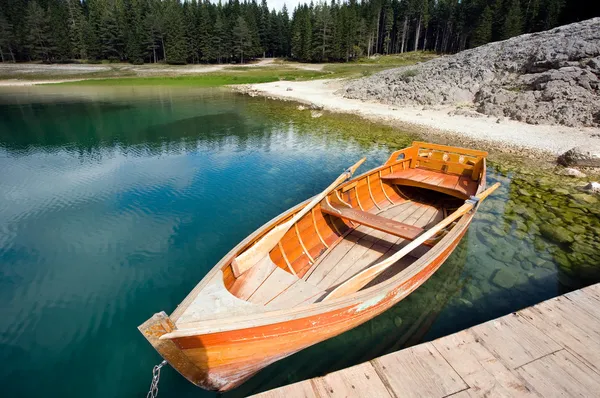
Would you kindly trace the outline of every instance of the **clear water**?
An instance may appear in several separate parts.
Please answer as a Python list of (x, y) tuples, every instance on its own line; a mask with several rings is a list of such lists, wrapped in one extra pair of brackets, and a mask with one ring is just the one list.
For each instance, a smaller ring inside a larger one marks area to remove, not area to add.
[[(35, 87), (0, 91), (0, 363), (0, 384), (6, 397), (29, 397), (44, 394), (67, 397), (94, 396), (128, 397), (144, 395), (149, 387), (152, 366), (161, 360), (135, 327), (160, 309), (170, 312), (229, 249), (270, 218), (319, 191), (363, 154), (369, 158), (363, 170), (379, 165), (393, 148), (406, 145), (413, 138), (377, 125), (357, 124), (354, 119), (327, 115), (317, 119), (288, 105), (235, 95), (223, 89), (191, 90), (186, 89)], [(415, 293), (383, 315), (351, 331), (274, 364), (228, 396), (242, 396), (351, 365), (399, 348), (447, 334), (557, 295), (568, 289), (558, 281), (593, 280), (600, 261), (593, 253), (583, 259), (591, 268), (576, 262), (571, 242), (555, 243), (535, 228), (549, 220), (522, 214), (521, 205), (532, 209), (536, 203), (520, 203), (517, 189), (529, 189), (533, 199), (541, 199), (555, 185), (530, 186), (527, 174), (506, 170), (490, 168), (489, 181), (503, 181), (503, 189), (483, 207), (465, 239), (439, 272)], [(214, 396), (189, 384), (173, 370), (165, 367), (160, 386), (161, 396)], [(600, 225), (594, 204), (579, 200), (577, 218), (586, 219), (585, 244), (597, 244)], [(556, 206), (563, 209), (573, 202), (570, 190)], [(491, 232), (492, 224), (503, 230)]]

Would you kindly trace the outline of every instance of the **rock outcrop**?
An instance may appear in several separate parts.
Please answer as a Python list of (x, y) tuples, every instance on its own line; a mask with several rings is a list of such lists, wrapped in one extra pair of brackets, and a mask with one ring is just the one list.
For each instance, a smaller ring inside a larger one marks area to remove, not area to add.
[(344, 97), (378, 101), (395, 105), (431, 105), (472, 103), (478, 112), (497, 117), (505, 117), (533, 124), (556, 124), (570, 126), (600, 126), (600, 17), (560, 27), (544, 32), (523, 35), (499, 42), (492, 43), (450, 56), (441, 57), (421, 64), (388, 70), (353, 82), (343, 90)]
[(593, 145), (591, 146), (580, 146), (572, 148), (561, 155), (557, 158), (557, 163), (564, 166), (573, 166), (596, 167), (600, 167), (600, 146)]

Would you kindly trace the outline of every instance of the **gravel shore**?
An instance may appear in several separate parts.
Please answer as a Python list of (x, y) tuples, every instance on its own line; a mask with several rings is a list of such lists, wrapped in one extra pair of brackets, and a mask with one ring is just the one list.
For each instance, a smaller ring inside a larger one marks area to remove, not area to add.
[(450, 106), (393, 106), (375, 102), (345, 98), (338, 94), (339, 90), (352, 84), (346, 80), (313, 80), (315, 81), (279, 82), (239, 86), (233, 86), (236, 90), (254, 96), (258, 95), (281, 100), (295, 101), (333, 112), (345, 112), (359, 115), (373, 121), (388, 123), (401, 127), (414, 127), (424, 132), (439, 135), (461, 137), (476, 141), (486, 141), (496, 146), (526, 149), (547, 152), (558, 155), (577, 145), (600, 145), (600, 128), (589, 127), (579, 128), (551, 125), (534, 125), (503, 118), (491, 117), (480, 114), (469, 108)]

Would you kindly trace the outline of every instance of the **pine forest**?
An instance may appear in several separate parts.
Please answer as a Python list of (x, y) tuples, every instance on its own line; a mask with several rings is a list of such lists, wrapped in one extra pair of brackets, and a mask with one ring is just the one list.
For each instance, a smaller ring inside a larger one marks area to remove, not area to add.
[(592, 17), (595, 12), (589, 1), (545, 0), (380, 0), (315, 2), (300, 5), (290, 12), (285, 6), (280, 10), (270, 9), (267, 2), (230, 0), (226, 2), (163, 0), (0, 0), (0, 53), (2, 62), (40, 61), (47, 62), (99, 62), (104, 60), (137, 64), (163, 62), (174, 64), (197, 63), (243, 63), (259, 57), (283, 57), (305, 62), (343, 62), (377, 54), (393, 54), (411, 51), (433, 51), (439, 53), (452, 53), (521, 34), (549, 29), (558, 25)]

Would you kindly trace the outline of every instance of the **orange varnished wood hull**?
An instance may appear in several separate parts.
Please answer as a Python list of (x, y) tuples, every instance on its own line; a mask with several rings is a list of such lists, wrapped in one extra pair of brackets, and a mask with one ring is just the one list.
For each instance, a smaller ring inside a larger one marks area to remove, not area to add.
[[(305, 202), (274, 219), (238, 245), (216, 266), (190, 294), (170, 317), (163, 313), (157, 314), (140, 326), (140, 330), (160, 354), (177, 370), (191, 382), (206, 389), (224, 391), (234, 388), (268, 365), (305, 348), (345, 332), (377, 316), (407, 296), (427, 280), (443, 263), (456, 247), (466, 232), (474, 213), (463, 216), (432, 248), (395, 276), (345, 297), (325, 302), (312, 302), (287, 309), (277, 308), (255, 313), (239, 313), (217, 319), (190, 318), (189, 312), (200, 292), (204, 292), (213, 281), (217, 281), (230, 290), (236, 283), (230, 267), (231, 260), (273, 227), (287, 220), (303, 206)], [(327, 216), (317, 207), (293, 227), (270, 253), (271, 260), (281, 269), (293, 268), (300, 278), (323, 256), (343, 240), (347, 233), (357, 227), (350, 222)], [(393, 154), (385, 165), (370, 171), (344, 184), (337, 189), (339, 198), (358, 209), (375, 212), (402, 199), (392, 185), (383, 184), (382, 177), (418, 165), (419, 149), (414, 146)], [(477, 191), (483, 189), (485, 182), (485, 154), (478, 152), (482, 165), (476, 164), (466, 168), (465, 173), (477, 173)], [(441, 161), (440, 169), (460, 166), (457, 157)], [(423, 164), (440, 163), (434, 156), (420, 160)], [(404, 154), (404, 158), (396, 160), (399, 154)]]

